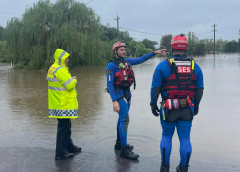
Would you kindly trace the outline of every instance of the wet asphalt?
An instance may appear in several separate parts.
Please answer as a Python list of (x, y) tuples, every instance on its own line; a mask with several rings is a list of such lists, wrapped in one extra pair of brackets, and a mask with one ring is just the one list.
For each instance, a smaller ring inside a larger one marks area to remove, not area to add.
[[(129, 160), (119, 157), (119, 151), (112, 150), (112, 154), (102, 154), (90, 152), (83, 152), (74, 154), (73, 158), (65, 160), (61, 160), (55, 161), (54, 156), (55, 151), (51, 149), (37, 148), (28, 148), (13, 147), (9, 148), (0, 148), (0, 171), (3, 172), (156, 172), (160, 171), (160, 166), (159, 159), (153, 158), (144, 158), (140, 157), (139, 160)], [(219, 164), (209, 163), (204, 162), (192, 162), (189, 171), (192, 172), (239, 172), (239, 166), (230, 166), (226, 164)], [(171, 161), (170, 172), (175, 172), (175, 169), (178, 164), (178, 161)]]
[[(57, 120), (48, 118), (46, 71), (17, 71), (11, 70), (9, 64), (0, 64), (0, 159), (0, 172), (89, 172), (95, 171), (106, 172), (154, 172), (160, 171), (160, 151), (159, 146), (162, 131), (159, 119), (152, 115), (149, 107), (150, 98), (149, 94), (151, 86), (152, 74), (157, 64), (164, 59), (154, 58), (139, 66), (133, 66), (136, 75), (137, 87), (132, 93), (132, 103), (130, 111), (130, 121), (128, 133), (128, 143), (134, 145), (134, 151), (140, 155), (138, 162), (119, 158), (119, 152), (113, 149), (116, 138), (116, 132), (117, 114), (113, 112), (110, 97), (104, 90), (106, 85), (105, 67), (84, 67), (70, 70), (71, 74), (78, 76), (78, 83), (77, 87), (79, 107), (79, 118), (72, 121), (72, 138), (75, 144), (83, 148), (83, 152), (76, 154), (72, 159), (56, 161), (54, 160), (57, 128)], [(191, 136), (193, 151), (190, 163), (189, 172), (240, 172), (240, 115), (239, 111), (240, 97), (240, 55), (230, 54), (226, 55), (217, 55), (215, 59), (212, 55), (201, 57), (195, 57), (196, 62), (200, 65), (203, 71), (205, 88), (203, 97), (198, 115), (194, 118)], [(175, 132), (169, 170), (174, 172), (179, 162), (179, 141)]]

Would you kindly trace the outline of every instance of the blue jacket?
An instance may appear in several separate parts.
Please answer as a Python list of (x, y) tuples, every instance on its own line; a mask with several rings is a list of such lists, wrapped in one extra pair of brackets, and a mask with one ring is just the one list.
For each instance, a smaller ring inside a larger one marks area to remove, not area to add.
[[(154, 89), (158, 87), (161, 87), (162, 81), (162, 79), (165, 79), (170, 77), (171, 75), (171, 71), (170, 66), (167, 60), (165, 60), (158, 64), (154, 72), (152, 81), (151, 94), (151, 103), (157, 103), (157, 100), (153, 100), (153, 97)], [(203, 74), (201, 69), (199, 65), (195, 62), (194, 61), (195, 65), (195, 76), (197, 80), (196, 83), (196, 88), (204, 88), (203, 78)], [(163, 95), (167, 96), (167, 95), (166, 91), (162, 92), (161, 95)], [(174, 57), (174, 59), (180, 58), (178, 57)], [(195, 102), (198, 100), (194, 99)], [(185, 59), (188, 58), (187, 56)], [(197, 103), (199, 103), (198, 101)]]
[[(118, 99), (119, 97), (123, 96), (123, 91), (121, 90), (117, 90), (119, 91), (114, 90), (113, 84), (114, 78), (114, 74), (119, 71), (119, 69), (115, 62), (109, 62), (106, 68), (107, 83), (107, 87), (111, 97), (112, 101), (114, 101)], [(137, 65), (142, 63), (146, 61), (155, 55), (154, 52), (151, 52), (151, 53), (144, 55), (138, 58), (125, 58), (125, 59), (131, 66), (133, 65)], [(131, 93), (127, 93), (128, 95)]]

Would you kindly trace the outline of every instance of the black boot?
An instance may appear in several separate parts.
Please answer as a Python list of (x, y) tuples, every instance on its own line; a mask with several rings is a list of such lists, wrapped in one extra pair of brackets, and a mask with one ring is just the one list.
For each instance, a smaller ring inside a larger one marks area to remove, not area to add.
[[(116, 150), (121, 150), (121, 141), (116, 140), (115, 149)], [(129, 147), (132, 151), (134, 147), (132, 146), (134, 145), (130, 145), (128, 144)]]
[(69, 152), (70, 153), (81, 152), (82, 148), (80, 147), (74, 146), (72, 149), (68, 150)]
[(188, 165), (187, 165), (184, 167), (183, 167), (179, 164), (176, 169), (176, 172), (188, 172)]
[(116, 140), (115, 149), (116, 150), (121, 150), (121, 141)]
[(129, 159), (134, 160), (135, 160), (140, 156), (138, 155), (133, 153), (131, 149), (127, 144), (126, 146), (124, 146), (121, 148), (120, 157)]
[(170, 165), (168, 164), (167, 166), (164, 162), (163, 164), (163, 160), (161, 164), (160, 172), (169, 172)]
[[(121, 150), (121, 144), (120, 135), (118, 127), (117, 128), (117, 138), (115, 146), (115, 150)], [(131, 150), (133, 150), (133, 145), (129, 145), (128, 143), (128, 145)]]
[(56, 155), (55, 160), (68, 159), (73, 157), (73, 153), (68, 153), (62, 156), (57, 157), (59, 156), (57, 156)]

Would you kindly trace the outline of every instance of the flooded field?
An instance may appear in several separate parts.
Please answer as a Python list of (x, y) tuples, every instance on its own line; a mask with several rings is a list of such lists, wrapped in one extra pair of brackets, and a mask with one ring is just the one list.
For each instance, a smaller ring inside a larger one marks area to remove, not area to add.
[[(194, 58), (201, 67), (204, 74), (204, 84), (205, 86), (203, 98), (200, 107), (199, 114), (194, 118), (191, 136), (193, 150), (191, 162), (200, 165), (205, 163), (232, 168), (240, 168), (240, 73), (240, 55), (236, 54), (227, 54), (229, 55), (204, 56)], [(9, 64), (0, 64), (0, 107), (1, 111), (0, 130), (0, 147), (23, 147), (55, 149), (57, 124), (57, 120), (48, 118), (47, 90), (46, 71), (19, 71), (11, 70)], [(70, 70), (71, 74), (77, 76), (78, 84), (76, 88), (78, 93), (79, 111), (79, 118), (72, 121), (72, 138), (75, 144), (82, 147), (85, 152), (113, 155), (115, 156), (113, 149), (116, 138), (116, 128), (118, 116), (112, 109), (112, 103), (109, 94), (104, 91), (106, 87), (106, 82), (105, 67), (83, 67)], [(132, 103), (130, 111), (130, 122), (128, 130), (128, 143), (134, 145), (136, 153), (145, 158), (159, 158), (160, 162), (160, 150), (159, 146), (162, 130), (160, 124), (160, 119), (152, 115), (150, 107), (150, 91), (153, 72), (158, 63), (165, 58), (154, 58), (142, 64), (133, 67), (136, 75), (136, 90), (132, 90)], [(171, 158), (178, 162), (179, 159), (179, 142), (176, 133), (173, 139), (173, 148)]]

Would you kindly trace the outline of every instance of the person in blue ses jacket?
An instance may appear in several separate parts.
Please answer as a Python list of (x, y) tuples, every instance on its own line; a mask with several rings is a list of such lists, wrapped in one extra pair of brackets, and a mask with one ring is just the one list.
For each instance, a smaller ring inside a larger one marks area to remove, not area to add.
[(133, 160), (137, 159), (140, 156), (132, 152), (133, 146), (127, 144), (127, 132), (129, 121), (129, 113), (131, 96), (130, 87), (133, 83), (135, 89), (136, 84), (135, 80), (135, 76), (133, 70), (130, 66), (140, 64), (146, 61), (152, 57), (156, 54), (160, 54), (165, 55), (165, 50), (167, 49), (159, 50), (155, 51), (138, 58), (132, 59), (134, 58), (125, 58), (126, 52), (126, 46), (123, 42), (118, 42), (113, 45), (112, 50), (115, 55), (113, 58), (108, 64), (106, 68), (107, 84), (107, 90), (111, 97), (113, 104), (113, 110), (119, 114), (119, 118), (117, 124), (117, 138), (115, 146), (115, 150), (121, 150), (120, 155), (121, 157)]
[[(192, 124), (193, 116), (198, 114), (199, 106), (203, 93), (204, 86), (203, 81), (203, 74), (201, 69), (197, 63), (193, 59), (189, 58), (185, 55), (188, 47), (188, 41), (184, 34), (181, 34), (174, 37), (171, 42), (172, 56), (158, 64), (153, 75), (151, 91), (151, 104), (152, 113), (158, 117), (160, 113), (160, 118), (162, 129), (162, 137), (160, 145), (162, 163), (161, 164), (160, 172), (169, 172), (170, 156), (172, 148), (172, 138), (176, 127), (180, 143), (180, 163), (175, 170), (178, 172), (188, 172), (188, 166), (192, 151), (192, 148), (190, 140), (190, 133)], [(162, 101), (160, 111), (157, 105), (159, 94), (161, 94)]]

